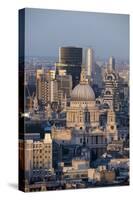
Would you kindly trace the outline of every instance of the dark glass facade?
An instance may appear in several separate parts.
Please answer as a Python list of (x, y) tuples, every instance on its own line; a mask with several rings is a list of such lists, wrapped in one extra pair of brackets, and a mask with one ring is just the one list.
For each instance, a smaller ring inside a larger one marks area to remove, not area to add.
[(82, 63), (82, 48), (72, 47), (61, 47), (59, 50), (59, 62), (63, 64), (74, 64), (81, 65)]
[(67, 75), (71, 75), (72, 77), (72, 86), (73, 88), (79, 83), (81, 70), (82, 60), (82, 48), (74, 47), (61, 47), (59, 50), (59, 63), (57, 63), (56, 67), (57, 71), (57, 75), (60, 69), (66, 70)]

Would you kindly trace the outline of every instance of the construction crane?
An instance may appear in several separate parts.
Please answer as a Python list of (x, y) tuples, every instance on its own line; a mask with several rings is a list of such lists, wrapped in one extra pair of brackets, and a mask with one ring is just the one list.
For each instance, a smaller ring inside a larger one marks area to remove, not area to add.
[(33, 111), (34, 97), (34, 93), (35, 95), (34, 91), (31, 96), (29, 89), (27, 84), (26, 89), (27, 89), (29, 102), (28, 105), (30, 113), (34, 112)]

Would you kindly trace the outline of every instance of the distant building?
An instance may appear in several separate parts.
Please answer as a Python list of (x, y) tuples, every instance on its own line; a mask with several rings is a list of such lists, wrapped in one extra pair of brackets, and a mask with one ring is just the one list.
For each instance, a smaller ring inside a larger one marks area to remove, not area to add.
[(57, 93), (57, 81), (55, 79), (55, 70), (54, 72), (50, 70), (49, 72), (49, 70), (47, 71), (42, 69), (40, 70), (41, 69), (37, 70), (36, 77), (36, 91), (37, 99), (38, 99), (40, 106), (41, 104), (43, 108), (45, 104), (46, 106), (47, 104), (58, 100)]
[(94, 63), (92, 78), (92, 84), (97, 86), (98, 88), (99, 91), (103, 86), (102, 71), (102, 69), (99, 65), (95, 64)]
[(119, 76), (123, 79), (125, 83), (129, 84), (129, 70), (125, 70), (127, 69), (123, 70), (119, 70)]
[(60, 47), (59, 50), (59, 63), (66, 64), (82, 64), (82, 48), (76, 47)]
[(116, 159), (111, 159), (109, 163), (110, 169), (112, 167), (113, 168), (117, 168), (115, 169), (120, 168), (128, 168), (129, 166), (129, 158), (114, 158)]
[(46, 78), (44, 74), (41, 74), (39, 78), (38, 80), (37, 78), (37, 97), (39, 101), (40, 104), (41, 102), (42, 106), (43, 106), (49, 102), (50, 102), (50, 91), (49, 93), (50, 89), (50, 80), (46, 80)]
[(115, 71), (115, 58), (111, 56), (109, 59), (108, 67), (109, 71), (110, 72)]
[(88, 178), (90, 181), (103, 182), (109, 183), (113, 183), (114, 179), (115, 181), (116, 175), (114, 170), (108, 170), (103, 166), (101, 166), (97, 169), (92, 168), (88, 169)]
[(115, 141), (111, 142), (113, 143), (108, 144), (107, 149), (107, 151), (112, 152), (123, 152), (123, 141), (122, 140), (119, 140)]
[(85, 64), (87, 73), (87, 77), (90, 79), (92, 76), (92, 69), (94, 72), (93, 66), (94, 68), (94, 53), (92, 48), (88, 48), (86, 49), (85, 60)]
[(60, 70), (65, 70), (67, 75), (71, 75), (72, 77), (72, 87), (76, 86), (79, 82), (80, 78), (81, 67), (82, 63), (82, 48), (74, 47), (60, 47), (59, 50), (59, 61), (60, 62), (56, 63), (56, 73), (59, 74), (60, 74)]
[[(70, 75), (57, 75), (56, 77), (58, 90), (59, 100), (61, 103), (65, 97), (66, 94), (66, 98), (69, 99), (71, 95), (72, 87), (72, 76)], [(61, 99), (60, 93), (62, 90), (62, 97)]]

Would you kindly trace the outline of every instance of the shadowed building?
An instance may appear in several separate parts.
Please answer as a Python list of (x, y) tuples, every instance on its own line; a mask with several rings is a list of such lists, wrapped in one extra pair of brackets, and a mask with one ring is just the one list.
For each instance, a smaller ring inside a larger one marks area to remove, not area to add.
[(56, 63), (56, 67), (57, 73), (58, 75), (60, 70), (65, 70), (67, 75), (72, 75), (73, 87), (77, 85), (79, 83), (81, 70), (82, 60), (82, 48), (74, 47), (60, 47), (59, 50), (59, 61), (60, 62)]

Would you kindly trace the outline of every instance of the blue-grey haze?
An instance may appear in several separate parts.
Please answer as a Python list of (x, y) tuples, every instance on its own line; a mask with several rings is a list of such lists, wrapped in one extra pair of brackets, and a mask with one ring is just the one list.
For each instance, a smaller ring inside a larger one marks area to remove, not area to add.
[(85, 48), (87, 47), (91, 47), (94, 49), (96, 57), (106, 58), (112, 55), (117, 58), (124, 59), (129, 59), (129, 15), (123, 14), (113, 14), (85, 12), (69, 11), (50, 10), (44, 9), (34, 9), (26, 8), (25, 27), (25, 50), (26, 56), (58, 56), (58, 50), (60, 46), (76, 46)]

